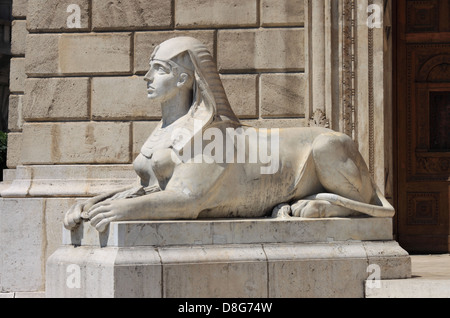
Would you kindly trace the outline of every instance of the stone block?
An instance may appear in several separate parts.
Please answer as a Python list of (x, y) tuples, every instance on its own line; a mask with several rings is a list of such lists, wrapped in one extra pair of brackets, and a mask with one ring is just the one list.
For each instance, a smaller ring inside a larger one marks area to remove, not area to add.
[(110, 1), (98, 0), (93, 0), (92, 5), (92, 25), (94, 30), (137, 30), (169, 28), (172, 26), (172, 1), (146, 0), (129, 0), (125, 1), (115, 0)]
[(305, 9), (304, 11), (305, 4), (305, 0), (261, 0), (261, 22), (262, 26), (303, 26), (305, 18)]
[(43, 290), (44, 284), (44, 267), (43, 254), (45, 241), (44, 236), (44, 199), (10, 199), (2, 198), (0, 201), (0, 216), (2, 221), (0, 223), (0, 253), (2, 262), (0, 262), (1, 281), (0, 286), (1, 292), (38, 291)]
[(12, 3), (12, 16), (15, 18), (25, 18), (27, 15), (28, 0), (13, 0)]
[(267, 266), (265, 259), (265, 254), (262, 246), (254, 246), (236, 245), (234, 246), (212, 247), (203, 246), (187, 248), (160, 248), (159, 252), (164, 269), (163, 274), (163, 298), (182, 298), (188, 296), (196, 298), (267, 298), (268, 279)]
[(262, 29), (254, 30), (250, 29), (232, 30), (219, 30), (218, 33), (217, 56), (219, 71), (231, 71), (252, 70), (267, 71), (278, 70), (303, 71), (305, 67), (305, 59), (304, 30), (300, 28), (274, 28), (272, 29)]
[(9, 133), (8, 136), (7, 158), (7, 167), (11, 169), (15, 168), (16, 167), (20, 164), (21, 164), (22, 158), (21, 160), (22, 144), (22, 133)]
[(134, 45), (134, 56), (135, 60), (134, 68), (134, 72), (138, 74), (145, 74), (149, 69), (149, 65), (150, 57), (156, 46), (169, 39), (174, 37), (185, 36), (191, 36), (202, 42), (209, 50), (214, 55), (214, 44), (215, 38), (214, 31), (204, 30), (193, 30), (191, 31), (166, 31), (144, 32), (138, 32), (135, 34)]
[[(105, 232), (99, 234), (88, 222), (84, 222), (74, 231), (63, 230), (63, 245), (47, 261), (47, 296), (56, 297), (88, 297), (101, 294), (98, 286), (102, 286), (101, 295), (105, 297), (120, 297), (122, 289), (134, 297), (199, 298), (341, 298), (345, 297), (364, 298), (364, 284), (369, 276), (368, 266), (381, 257), (391, 259), (390, 263), (380, 263), (380, 271), (390, 271), (394, 278), (411, 275), (409, 255), (392, 239), (392, 219), (357, 218), (351, 219), (332, 218), (328, 219), (314, 219), (292, 218), (288, 219), (239, 219), (217, 220), (131, 222), (113, 222)], [(75, 292), (66, 286), (68, 264), (78, 265), (80, 269), (80, 288)], [(143, 286), (154, 286), (153, 294), (149, 294)], [(85, 277), (89, 277), (89, 284)]]
[[(74, 122), (72, 123), (38, 124), (25, 124), (23, 128), (22, 162), (25, 164), (97, 164), (130, 163), (130, 124), (117, 122), (97, 123)], [(41, 146), (35, 147), (36, 143)]]
[(136, 174), (131, 164), (121, 164), (115, 165), (110, 164), (106, 165), (46, 165), (18, 166), (15, 171), (14, 178), (7, 189), (1, 192), (1, 196), (14, 198), (31, 197), (89, 197), (130, 186), (136, 183), (138, 179)]
[(268, 262), (268, 272), (270, 279), (269, 298), (362, 298), (364, 294), (364, 282), (368, 275), (366, 270), (368, 266), (364, 248), (360, 244), (350, 243), (328, 244), (319, 243), (317, 244), (303, 244), (278, 246), (274, 245), (264, 247)]
[(219, 1), (211, 0), (175, 0), (175, 26), (178, 28), (205, 28), (244, 27), (257, 26), (258, 20), (258, 4), (256, 0), (223, 0)]
[(148, 99), (147, 94), (147, 84), (142, 76), (135, 76), (131, 77), (97, 77), (92, 79), (92, 118), (96, 120), (128, 120), (161, 119), (161, 109), (160, 104)]
[(25, 85), (25, 99), (23, 115), (26, 121), (35, 120), (89, 120), (89, 78), (52, 78), (50, 79), (27, 79)]
[[(90, 21), (89, 20), (89, 0), (28, 0), (28, 4), (27, 27), (30, 32), (50, 32), (55, 31), (59, 32), (70, 31), (76, 32), (89, 30)], [(79, 25), (75, 24), (79, 21)]]
[[(159, 255), (155, 248), (135, 249), (125, 249), (107, 248), (101, 249), (86, 247), (61, 247), (47, 260), (46, 275), (50, 278), (46, 280), (46, 298), (133, 298), (137, 297), (150, 298), (162, 298), (162, 268)], [(66, 284), (70, 274), (76, 274), (70, 285)]]
[(127, 74), (131, 73), (131, 33), (101, 33), (99, 34), (29, 34), (27, 38), (27, 49), (26, 54), (27, 58), (26, 69), (27, 74), (34, 77), (70, 75), (104, 75)]
[(306, 111), (305, 100), (304, 100), (306, 85), (305, 74), (262, 74), (260, 78), (260, 109), (262, 118), (279, 117), (305, 117)]
[(10, 63), (10, 92), (13, 93), (23, 93), (24, 91), (26, 75), (25, 72), (25, 58), (12, 58)]
[(133, 136), (133, 152), (132, 156), (133, 160), (138, 156), (145, 141), (149, 138), (150, 134), (152, 133), (159, 123), (159, 121), (144, 121), (140, 122), (133, 122), (132, 126)]
[[(100, 234), (88, 222), (84, 222), (73, 231), (63, 230), (63, 243), (67, 245), (116, 247), (151, 246), (168, 247), (181, 246), (253, 244), (310, 243), (360, 241), (392, 241), (392, 220), (387, 218), (321, 219), (303, 219), (299, 218), (285, 219), (244, 219), (179, 221), (114, 222), (110, 225), (109, 230)], [(394, 253), (399, 246), (394, 243), (394, 245), (388, 245), (387, 255), (400, 256)], [(378, 253), (384, 246), (368, 246), (374, 250), (370, 254)]]
[(222, 75), (221, 77), (228, 99), (233, 110), (239, 118), (258, 118), (258, 83), (256, 75)]
[(10, 95), (9, 100), (8, 124), (8, 127), (9, 131), (14, 132), (19, 132), (22, 130), (23, 120), (22, 112), (24, 95)]
[(26, 45), (26, 38), (28, 33), (27, 28), (26, 21), (24, 20), (14, 20), (13, 22), (12, 20), (11, 39), (11, 54), (15, 56), (21, 55), (19, 56), (21, 56), (25, 55)]

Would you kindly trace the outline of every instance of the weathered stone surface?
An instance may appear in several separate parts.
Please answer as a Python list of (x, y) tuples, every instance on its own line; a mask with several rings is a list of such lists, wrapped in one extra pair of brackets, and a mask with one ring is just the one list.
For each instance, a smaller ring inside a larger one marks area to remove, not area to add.
[(222, 1), (206, 0), (177, 0), (175, 3), (175, 26), (179, 28), (199, 28), (236, 27), (257, 26), (257, 17), (258, 5), (256, 0), (228, 0)]
[[(132, 222), (111, 223), (110, 230), (100, 234), (86, 222), (73, 232), (64, 230), (64, 246), (58, 249), (47, 261), (47, 297), (81, 297), (89, 297), (96, 294), (106, 297), (119, 297), (127, 292), (136, 297), (194, 297), (233, 297), (298, 298), (311, 297), (334, 298), (347, 297), (364, 298), (364, 283), (369, 276), (368, 265), (379, 264), (381, 272), (389, 271), (393, 278), (410, 277), (411, 262), (408, 255), (392, 238), (392, 219), (357, 218), (353, 219), (295, 219), (289, 220), (260, 219), (246, 220), (241, 219), (219, 220)], [(67, 268), (69, 264), (80, 264), (80, 288), (74, 291), (66, 286)], [(154, 294), (148, 293), (149, 289), (141, 287), (153, 285)], [(135, 288), (130, 292), (130, 278)]]
[(21, 162), (22, 139), (22, 133), (10, 133), (8, 134), (7, 167), (11, 169), (12, 169), (18, 166)]
[(44, 246), (44, 226), (43, 222), (44, 210), (44, 199), (10, 199), (0, 198), (0, 207), (2, 222), (0, 222), (0, 260), (0, 272), (2, 273), (0, 290), (1, 292), (24, 291), (36, 291), (43, 290), (44, 280), (44, 263), (42, 263)]
[(39, 197), (46, 197), (50, 193), (56, 197), (85, 197), (94, 196), (108, 191), (112, 191), (130, 186), (138, 181), (135, 173), (131, 164), (119, 164), (117, 165), (109, 164), (107, 165), (36, 165), (18, 166), (14, 171), (14, 177), (9, 187), (5, 189), (1, 192), (1, 196), (12, 198)]
[[(57, 31), (61, 32), (66, 31), (72, 31), (76, 32), (89, 30), (89, 0), (28, 0), (28, 4), (27, 27), (30, 32), (48, 31)], [(79, 8), (79, 27), (73, 27), (75, 21), (75, 17), (78, 13)], [(69, 5), (77, 6), (75, 10)]]
[(276, 28), (272, 29), (246, 30), (218, 30), (218, 66), (221, 71), (242, 70), (304, 70), (305, 51), (304, 44), (304, 30), (299, 28)]
[(25, 58), (13, 58), (11, 59), (10, 70), (10, 92), (13, 93), (23, 93), (24, 91), (26, 75), (25, 74)]
[(242, 123), (253, 127), (260, 128), (284, 128), (303, 127), (307, 127), (308, 125), (308, 121), (307, 119), (297, 118), (269, 119), (271, 118), (267, 119), (251, 120), (242, 120)]
[(13, 1), (12, 2), (12, 16), (16, 18), (25, 18), (27, 15), (28, 0), (15, 0)]
[(28, 79), (26, 82), (26, 87), (25, 102), (23, 114), (25, 120), (72, 120), (89, 119), (89, 78), (52, 78), (50, 79)]
[(27, 34), (27, 45), (26, 50), (27, 62), (25, 68), (25, 72), (30, 76), (58, 74), (59, 73), (58, 60), (60, 35), (46, 34)]
[(169, 31), (147, 32), (138, 32), (135, 34), (134, 45), (134, 72), (138, 74), (146, 73), (149, 69), (149, 65), (150, 57), (156, 46), (168, 39), (179, 36), (190, 36), (195, 38), (205, 44), (211, 53), (214, 54), (214, 31), (204, 30), (198, 31), (194, 30), (192, 31)]
[(304, 24), (305, 15), (304, 11), (305, 1), (303, 0), (261, 0), (261, 22), (263, 26), (303, 26)]
[(24, 20), (14, 20), (13, 22), (12, 20), (11, 39), (11, 54), (16, 56), (20, 55), (21, 56), (25, 55), (26, 45), (26, 38), (28, 33), (27, 28), (26, 21)]
[(100, 74), (108, 75), (113, 74), (122, 74), (131, 72), (131, 33), (102, 33), (100, 34), (30, 34), (27, 38), (27, 49), (26, 54), (27, 58), (26, 71), (29, 76), (46, 76), (55, 75), (57, 76), (67, 74), (71, 75)]
[(110, 1), (98, 0), (93, 0), (92, 5), (92, 24), (94, 30), (125, 30), (169, 28), (172, 24), (172, 1), (146, 0), (129, 0), (125, 1), (115, 0)]
[(132, 159), (134, 160), (139, 154), (143, 145), (150, 135), (152, 133), (159, 123), (159, 121), (143, 121), (141, 122), (133, 122), (132, 126), (133, 136), (133, 144), (132, 146), (133, 150)]
[(257, 75), (222, 75), (221, 77), (228, 99), (233, 110), (239, 118), (258, 118), (258, 112)]
[(261, 117), (305, 117), (305, 112), (306, 112), (304, 99), (305, 91), (305, 74), (261, 74), (261, 89), (260, 93), (261, 99)]
[[(74, 122), (72, 123), (38, 124), (24, 124), (23, 131), (22, 162), (25, 164), (52, 164), (56, 163), (63, 164), (88, 163), (92, 164), (111, 163), (130, 163), (130, 123), (98, 123)], [(38, 143), (39, 147), (35, 147)]]
[(147, 92), (146, 83), (143, 77), (134, 76), (132, 77), (101, 77), (93, 78), (92, 83), (92, 118), (98, 120), (105, 120), (120, 119), (124, 120), (155, 119), (160, 119), (161, 115), (161, 108), (159, 104), (149, 100), (147, 96)]
[[(180, 221), (112, 222), (109, 231), (100, 234), (88, 222), (84, 222), (73, 231), (63, 230), (63, 243), (67, 245), (86, 246), (97, 246), (102, 245), (112, 247), (154, 246), (164, 247), (181, 246), (239, 244), (255, 244), (307, 243), (361, 241), (392, 241), (392, 219), (387, 218), (319, 219), (304, 219), (300, 218), (280, 219), (244, 219)], [(370, 248), (370, 256), (377, 257), (372, 252), (382, 250), (383, 246), (379, 245)]]
[(23, 120), (22, 112), (23, 104), (23, 95), (10, 95), (9, 100), (8, 124), (8, 127), (9, 131), (14, 132), (18, 132), (22, 130)]

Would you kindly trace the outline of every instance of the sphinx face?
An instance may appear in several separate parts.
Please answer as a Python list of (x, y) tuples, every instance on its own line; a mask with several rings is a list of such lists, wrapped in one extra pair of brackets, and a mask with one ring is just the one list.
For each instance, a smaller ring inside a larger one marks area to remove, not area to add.
[(159, 102), (163, 102), (169, 100), (174, 97), (177, 93), (179, 88), (178, 81), (178, 76), (174, 72), (171, 65), (165, 61), (157, 60), (152, 60), (150, 63), (150, 69), (144, 78), (147, 83), (147, 90), (148, 98)]

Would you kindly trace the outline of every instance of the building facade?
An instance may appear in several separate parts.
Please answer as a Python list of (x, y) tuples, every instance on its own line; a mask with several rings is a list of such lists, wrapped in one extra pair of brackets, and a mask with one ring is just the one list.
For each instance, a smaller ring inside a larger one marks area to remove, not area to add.
[[(394, 232), (410, 251), (448, 251), (449, 220), (448, 211), (448, 121), (448, 108), (445, 81), (433, 67), (446, 64), (447, 45), (432, 43), (429, 50), (442, 53), (428, 65), (423, 42), (409, 47), (409, 40), (427, 42), (429, 33), (447, 35), (443, 15), (438, 26), (434, 25), (444, 3), (449, 14), (448, 1), (415, 1), (363, 0), (89, 0), (13, 0), (12, 49), (9, 109), (8, 169), (4, 173), (0, 203), (0, 292), (17, 291), (43, 291), (45, 279), (45, 261), (61, 243), (62, 218), (75, 201), (136, 181), (132, 163), (143, 143), (159, 121), (161, 114), (160, 107), (147, 100), (144, 78), (154, 46), (169, 38), (184, 35), (195, 37), (207, 45), (214, 56), (233, 110), (243, 122), (258, 127), (295, 127), (322, 126), (346, 133), (355, 140), (377, 185), (398, 210)], [(437, 128), (426, 138), (433, 141), (430, 153), (409, 161), (411, 150), (423, 139), (409, 138), (416, 118), (425, 118), (420, 107), (403, 120), (401, 116), (413, 99), (413, 92), (419, 94), (431, 92), (437, 106), (428, 106), (438, 125), (419, 124), (420, 129)], [(426, 66), (436, 81), (419, 85), (412, 79), (417, 73), (401, 63), (416, 63), (418, 68)], [(432, 182), (434, 190), (418, 187)], [(411, 81), (403, 81), (405, 69)], [(440, 246), (434, 245), (437, 232)], [(419, 179), (410, 184), (412, 174)]]

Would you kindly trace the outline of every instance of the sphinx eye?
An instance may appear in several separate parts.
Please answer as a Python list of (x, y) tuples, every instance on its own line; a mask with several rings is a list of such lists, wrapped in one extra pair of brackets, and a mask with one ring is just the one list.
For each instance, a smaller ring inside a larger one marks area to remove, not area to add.
[(157, 64), (156, 69), (159, 73), (163, 73), (166, 74), (170, 72), (168, 68), (167, 68), (162, 65), (158, 65)]

